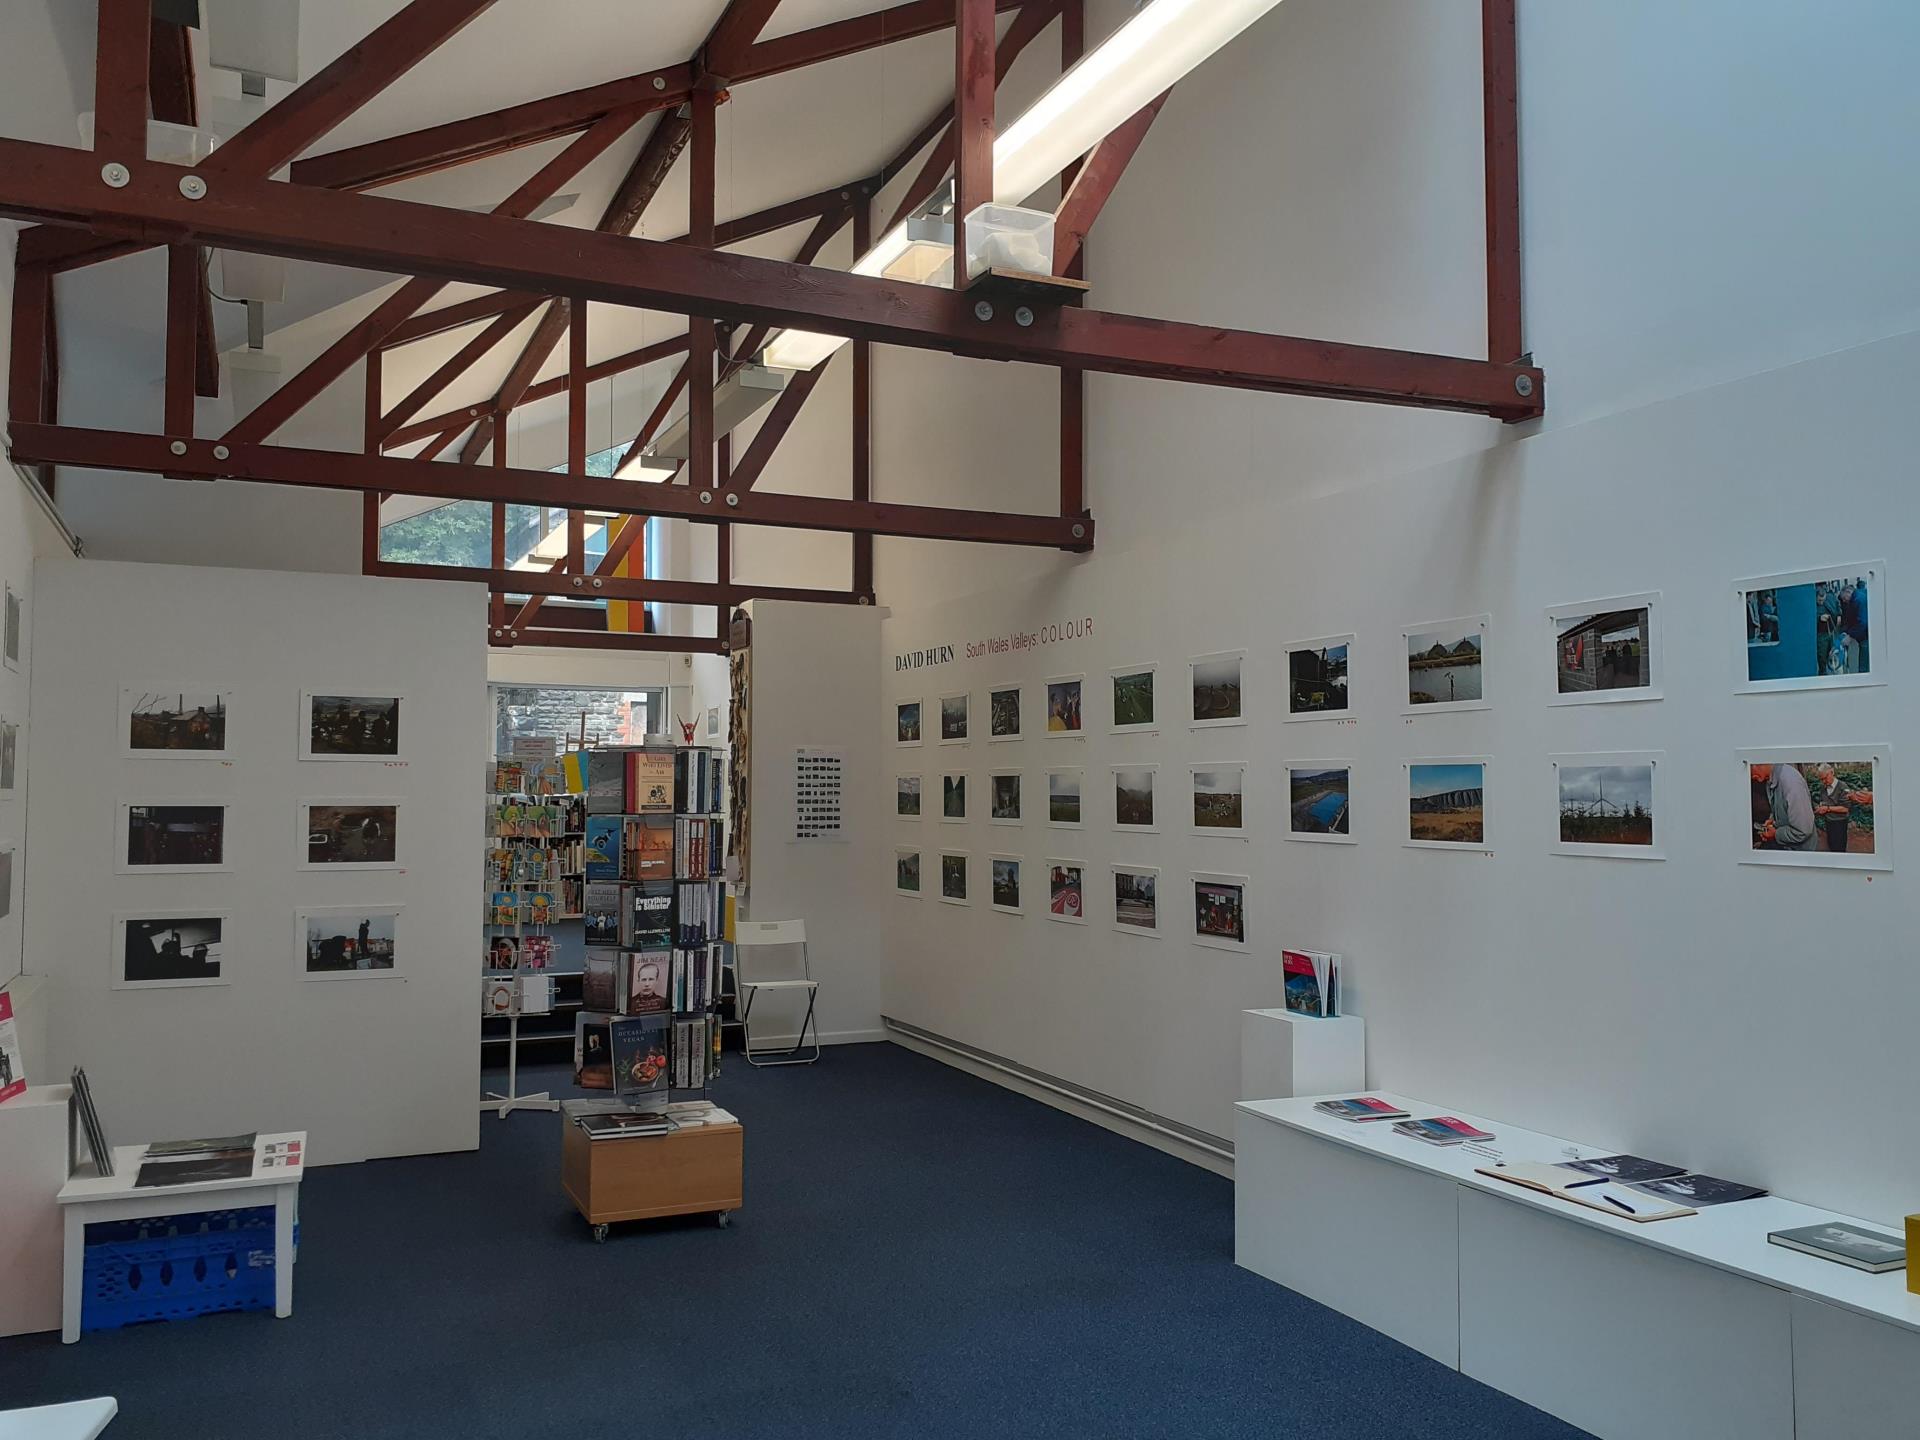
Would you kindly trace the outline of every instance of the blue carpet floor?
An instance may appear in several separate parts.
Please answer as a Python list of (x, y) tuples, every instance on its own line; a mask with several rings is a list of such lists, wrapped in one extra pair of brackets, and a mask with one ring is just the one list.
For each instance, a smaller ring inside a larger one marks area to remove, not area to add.
[[(0, 1341), (0, 1408), (111, 1393), (122, 1409), (106, 1440), (477, 1440), (624, 1435), (734, 1440), (876, 1437), (1299, 1437), (1303, 1440), (1576, 1440), (1581, 1433), (1233, 1265), (1231, 1184), (1223, 1179), (894, 1046), (834, 1048), (818, 1067), (753, 1072), (733, 1057), (713, 1094), (747, 1125), (746, 1203), (729, 1230), (696, 1220), (630, 1224), (598, 1246), (558, 1187), (558, 1116), (484, 1117), (478, 1152), (318, 1169), (305, 1180), (295, 1316), (227, 1315), (92, 1335), (67, 1348), (54, 1335)], [(558, 1071), (522, 1073), (522, 1089), (562, 1088)]]

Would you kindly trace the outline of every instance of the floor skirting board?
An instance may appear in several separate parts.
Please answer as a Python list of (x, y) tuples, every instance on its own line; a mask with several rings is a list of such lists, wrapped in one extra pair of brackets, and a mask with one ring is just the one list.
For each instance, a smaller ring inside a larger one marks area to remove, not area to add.
[(890, 1039), (904, 1047), (939, 1060), (1189, 1162), (1230, 1177), (1233, 1173), (1233, 1145), (1230, 1141), (1064, 1079), (886, 1015), (881, 1016)]
[[(893, 1038), (886, 1030), (877, 1028), (861, 1030), (827, 1031), (821, 1033), (820, 1040), (823, 1046), (884, 1042)], [(792, 1033), (771, 1033), (756, 1029), (754, 1033), (754, 1044), (756, 1053), (765, 1048), (775, 1048), (794, 1045), (798, 1037)], [(808, 1045), (812, 1043), (813, 1031), (808, 1031)], [(733, 1029), (735, 1022), (729, 1021), (729, 1027)]]

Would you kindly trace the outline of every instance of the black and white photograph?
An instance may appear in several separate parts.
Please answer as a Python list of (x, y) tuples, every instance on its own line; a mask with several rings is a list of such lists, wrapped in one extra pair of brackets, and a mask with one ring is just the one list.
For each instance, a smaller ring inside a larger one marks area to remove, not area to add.
[(1663, 698), (1660, 594), (1652, 592), (1549, 608), (1547, 613), (1554, 647), (1554, 704), (1561, 705), (1647, 701)]
[(397, 940), (398, 905), (376, 905), (359, 907), (337, 906), (302, 910), (296, 914), (296, 943), (304, 979), (323, 980), (392, 976), (400, 973)]
[(1559, 854), (1602, 858), (1664, 860), (1659, 813), (1658, 784), (1666, 760), (1663, 752), (1610, 752), (1549, 756), (1555, 779), (1558, 812), (1556, 838), (1550, 849)]
[(394, 869), (399, 867), (398, 832), (399, 801), (388, 798), (344, 801), (301, 801), (299, 808), (304, 868), (340, 870)]
[(0, 662), (8, 669), (19, 669), (21, 654), (23, 624), (21, 599), (9, 581), (4, 588), (4, 610), (0, 614)]
[(1021, 857), (996, 854), (989, 857), (990, 875), (990, 904), (992, 909), (1003, 913), (1024, 914), (1022, 893), (1023, 861)]
[(123, 754), (138, 758), (179, 758), (224, 759), (230, 756), (228, 731), (231, 692), (211, 687), (165, 689), (131, 686), (120, 689), (120, 719)]
[(1246, 766), (1241, 763), (1216, 762), (1191, 767), (1192, 828), (1195, 833), (1216, 836), (1242, 837), (1246, 836)]
[(942, 778), (942, 822), (964, 822), (968, 817), (968, 777), (964, 774), (944, 774)]
[(1137, 832), (1153, 832), (1157, 830), (1156, 815), (1156, 794), (1157, 766), (1149, 765), (1112, 767), (1113, 796), (1113, 824), (1116, 829)]
[(220, 871), (230, 868), (226, 848), (227, 807), (223, 801), (123, 804), (117, 810), (117, 869), (124, 873), (184, 873)]
[(968, 881), (968, 855), (958, 852), (943, 852), (940, 857), (940, 899), (947, 903), (963, 905), (970, 904)]
[(970, 695), (966, 693), (944, 695), (940, 697), (940, 744), (966, 744), (970, 737)]
[(1111, 732), (1117, 734), (1152, 732), (1157, 729), (1157, 667), (1149, 663), (1114, 668), (1110, 673), (1111, 706), (1110, 719)]
[(896, 815), (901, 818), (920, 818), (922, 814), (922, 775), (897, 775), (896, 780)]
[(1155, 867), (1116, 864), (1111, 867), (1113, 886), (1113, 927), (1124, 933), (1140, 936), (1157, 935), (1161, 929), (1158, 899), (1159, 870)]
[(1882, 591), (1885, 562), (1873, 561), (1745, 579), (1735, 584), (1733, 617), (1738, 627), (1742, 658), (1737, 689), (1745, 693), (1866, 686), (1886, 683), (1885, 603)]
[(1413, 713), (1487, 708), (1484, 656), (1489, 617), (1482, 615), (1463, 619), (1436, 622), (1408, 628), (1403, 634), (1407, 669), (1407, 710)]
[(1247, 723), (1243, 691), (1244, 651), (1231, 651), (1196, 657), (1189, 662), (1190, 722), (1194, 728), (1233, 726)]
[(367, 761), (396, 761), (402, 758), (401, 717), (404, 697), (309, 693), (302, 696), (301, 760)]
[(1285, 661), (1288, 673), (1288, 704), (1285, 720), (1293, 721), (1348, 718), (1352, 714), (1349, 687), (1350, 659), (1355, 636), (1349, 634), (1297, 642), (1285, 648)]
[(896, 851), (895, 889), (897, 893), (917, 898), (922, 894), (922, 881), (921, 877), (922, 857), (921, 851), (916, 848), (898, 847)]
[(1750, 830), (1739, 857), (1743, 864), (1883, 871), (1893, 869), (1892, 847), (1890, 746), (1863, 744), (1741, 749), (1737, 753), (1748, 799)]
[(1246, 906), (1249, 879), (1246, 875), (1195, 872), (1191, 876), (1193, 901), (1192, 922), (1194, 943), (1202, 946), (1239, 951), (1246, 949), (1248, 941)]
[(1016, 825), (1024, 823), (1022, 773), (1018, 771), (1000, 771), (989, 774), (989, 819), (991, 823), (1001, 825)]
[(1355, 844), (1351, 819), (1351, 779), (1354, 763), (1348, 760), (1288, 761), (1286, 767), (1289, 812), (1287, 840)]
[(992, 686), (988, 691), (989, 741), (1010, 741), (1022, 738), (1022, 697), (1018, 685)]
[(1050, 825), (1063, 828), (1082, 828), (1084, 820), (1083, 809), (1083, 794), (1084, 772), (1078, 768), (1050, 770), (1047, 775), (1048, 795), (1048, 821)]
[(122, 989), (169, 988), (224, 985), (232, 982), (225, 970), (225, 934), (230, 921), (226, 914), (202, 910), (124, 912), (113, 916), (112, 953), (112, 985)]
[(922, 702), (919, 697), (896, 701), (895, 742), (901, 746), (918, 746), (922, 744)]

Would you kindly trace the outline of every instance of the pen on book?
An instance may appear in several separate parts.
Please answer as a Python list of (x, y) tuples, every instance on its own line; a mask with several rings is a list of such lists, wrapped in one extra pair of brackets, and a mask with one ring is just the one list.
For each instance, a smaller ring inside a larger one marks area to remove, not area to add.
[(1628, 1214), (1638, 1214), (1634, 1208), (1610, 1194), (1606, 1194), (1601, 1197)]

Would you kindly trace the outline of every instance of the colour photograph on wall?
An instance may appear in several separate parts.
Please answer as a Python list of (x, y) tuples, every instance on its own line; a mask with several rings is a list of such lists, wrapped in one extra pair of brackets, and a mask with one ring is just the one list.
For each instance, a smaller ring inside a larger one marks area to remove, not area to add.
[(224, 932), (229, 919), (224, 914), (185, 910), (118, 914), (113, 917), (114, 988), (172, 988), (229, 984), (231, 979), (223, 972)]
[(1880, 745), (1744, 749), (1738, 752), (1746, 782), (1750, 824), (1748, 840), (1742, 858), (1745, 863), (1871, 870), (1891, 870), (1889, 751)]
[(964, 821), (967, 817), (967, 776), (963, 774), (947, 774), (942, 776), (942, 820), (953, 822)]
[(1349, 680), (1349, 659), (1354, 638), (1351, 634), (1301, 642), (1288, 647), (1285, 652), (1289, 686), (1287, 720), (1343, 718), (1350, 713)]
[(0, 918), (4, 918), (11, 913), (13, 906), (12, 902), (14, 862), (14, 848), (9, 842), (0, 842)]
[(1217, 763), (1192, 767), (1192, 825), (1196, 832), (1212, 835), (1243, 836), (1246, 832), (1245, 766), (1241, 764)]
[(1085, 924), (1084, 863), (1077, 860), (1049, 859), (1047, 863), (1049, 874), (1049, 895), (1048, 918), (1068, 923)]
[(1001, 855), (990, 856), (990, 905), (994, 910), (1009, 913), (1022, 913), (1022, 861), (1020, 857)]
[(1021, 694), (1019, 686), (1008, 686), (989, 688), (989, 741), (1018, 740), (1022, 734), (1022, 717)]
[(400, 907), (396, 905), (357, 906), (302, 910), (296, 914), (296, 935), (304, 978), (311, 980), (363, 978), (398, 974), (397, 924)]
[(905, 746), (909, 745), (916, 746), (922, 744), (922, 701), (918, 698), (896, 702), (896, 743)]
[(1019, 771), (993, 772), (989, 777), (989, 818), (992, 823), (1007, 825), (1023, 823), (1022, 775)]
[(1111, 701), (1111, 729), (1113, 733), (1138, 733), (1156, 729), (1156, 687), (1157, 667), (1150, 665), (1136, 665), (1113, 669), (1110, 673)]
[(968, 885), (968, 856), (963, 853), (942, 853), (941, 858), (940, 883), (940, 900), (956, 904), (969, 904)]
[(1607, 858), (1664, 859), (1659, 846), (1656, 781), (1664, 755), (1654, 752), (1551, 756), (1556, 785), (1558, 813), (1557, 841), (1552, 847), (1557, 853)]
[(230, 692), (210, 688), (157, 691), (140, 687), (126, 687), (120, 690), (120, 718), (123, 753), (136, 757), (178, 757), (219, 759), (227, 757)]
[(1052, 769), (1048, 773), (1048, 820), (1051, 825), (1078, 828), (1083, 824), (1082, 792), (1083, 788), (1083, 770), (1077, 769)]
[(1246, 721), (1242, 685), (1244, 653), (1239, 650), (1197, 657), (1189, 662), (1190, 724), (1197, 728), (1238, 725)]
[(970, 695), (965, 693), (940, 696), (940, 740), (942, 744), (959, 744), (968, 742), (970, 719)]
[(896, 815), (903, 818), (919, 818), (922, 813), (922, 776), (916, 775), (900, 775), (896, 777)]
[(300, 758), (304, 760), (395, 760), (401, 757), (401, 720), (402, 696), (369, 696), (305, 693), (302, 701), (303, 725)]
[(1555, 664), (1555, 704), (1567, 704), (1650, 700), (1662, 698), (1661, 655), (1657, 624), (1659, 594), (1649, 593), (1550, 608), (1547, 615), (1552, 629)]
[(1046, 682), (1047, 709), (1046, 729), (1049, 736), (1080, 736), (1084, 734), (1083, 693), (1084, 676), (1050, 677)]
[(1735, 598), (1744, 656), (1743, 680), (1737, 688), (1748, 692), (1803, 688), (1840, 687), (1883, 683), (1884, 636), (1881, 632), (1885, 614), (1881, 591), (1884, 562), (1866, 563), (1749, 579), (1736, 584)]
[(1113, 811), (1115, 827), (1122, 830), (1151, 831), (1156, 829), (1155, 809), (1156, 765), (1113, 767)]
[(20, 664), (22, 640), (22, 601), (10, 582), (4, 586), (4, 608), (0, 615), (0, 661), (6, 668), (18, 670)]
[(1321, 762), (1289, 762), (1287, 769), (1289, 797), (1289, 839), (1352, 843), (1354, 838), (1350, 832), (1351, 761), (1325, 761)]
[(222, 803), (171, 803), (163, 804), (129, 804), (118, 807), (120, 870), (140, 873), (182, 873), (228, 869), (225, 846), (226, 806)]
[(347, 869), (398, 868), (398, 801), (386, 800), (358, 800), (334, 802), (302, 802), (300, 808), (302, 833), (304, 837), (305, 866), (312, 868)]
[(1246, 895), (1248, 876), (1195, 872), (1192, 877), (1194, 905), (1194, 941), (1200, 945), (1236, 950), (1245, 949), (1247, 942)]
[(18, 789), (18, 726), (12, 721), (0, 719), (0, 796), (10, 796)]
[(1158, 889), (1159, 872), (1157, 868), (1117, 864), (1112, 867), (1114, 911), (1113, 922), (1116, 929), (1135, 935), (1151, 935), (1159, 932)]
[(1407, 844), (1426, 847), (1485, 850), (1487, 833), (1485, 788), (1486, 764), (1484, 758), (1422, 760), (1407, 764), (1409, 827)]
[(922, 857), (919, 849), (897, 848), (896, 856), (895, 890), (899, 893), (918, 898), (922, 888), (921, 875)]
[(1488, 616), (1440, 622), (1405, 630), (1408, 676), (1408, 710), (1485, 708), (1484, 649)]

